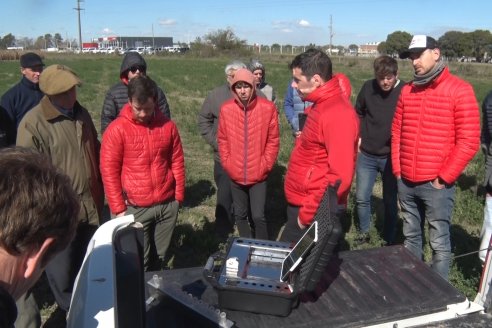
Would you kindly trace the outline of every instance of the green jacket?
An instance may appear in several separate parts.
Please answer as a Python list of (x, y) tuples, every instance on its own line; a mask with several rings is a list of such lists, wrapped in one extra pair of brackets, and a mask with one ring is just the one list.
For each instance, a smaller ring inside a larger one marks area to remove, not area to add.
[(99, 170), (99, 159), (100, 143), (97, 137), (97, 132), (88, 111), (76, 102), (74, 108), (75, 115), (73, 119), (63, 114), (53, 105), (48, 97), (44, 96), (38, 105), (28, 112), (21, 121), (18, 129), (16, 145), (36, 149), (40, 152), (49, 155), (54, 165), (61, 169), (71, 179), (73, 188), (79, 196), (81, 203), (81, 210), (79, 214), (79, 221), (99, 225), (104, 201), (104, 194), (101, 177)]

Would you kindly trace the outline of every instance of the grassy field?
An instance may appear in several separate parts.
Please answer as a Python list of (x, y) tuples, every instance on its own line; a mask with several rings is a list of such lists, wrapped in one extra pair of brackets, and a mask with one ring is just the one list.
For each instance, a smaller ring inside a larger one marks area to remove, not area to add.
[[(147, 57), (148, 73), (165, 91), (170, 105), (173, 120), (177, 123), (184, 145), (186, 169), (186, 199), (180, 212), (170, 251), (169, 267), (176, 268), (204, 265), (209, 255), (224, 246), (224, 241), (217, 238), (214, 231), (215, 186), (213, 180), (213, 168), (212, 151), (200, 136), (197, 126), (197, 115), (207, 92), (224, 82), (223, 68), (231, 58), (205, 59), (190, 57)], [(483, 213), (483, 191), (480, 186), (484, 170), (483, 155), (479, 152), (457, 183), (456, 201), (452, 224), (453, 252), (457, 256), (476, 251), (479, 245), (478, 235), (480, 231)], [(283, 193), (283, 181), (293, 141), (283, 110), (282, 101), (290, 76), (287, 66), (292, 57), (286, 55), (278, 57), (259, 57), (267, 67), (266, 79), (276, 90), (278, 97), (277, 105), (281, 114), (281, 148), (277, 163), (270, 178), (267, 196), (267, 218), (271, 221), (270, 230), (271, 238), (276, 238), (285, 220), (285, 199)], [(69, 56), (53, 55), (45, 59), (46, 64), (60, 63), (70, 66), (79, 74), (84, 83), (78, 92), (79, 102), (91, 112), (96, 128), (100, 129), (100, 114), (105, 94), (109, 87), (118, 81), (121, 56)], [(476, 254), (454, 258), (450, 278), (451, 283), (468, 296), (473, 299), (480, 278), (481, 266)], [(482, 64), (451, 64), (451, 71), (472, 83), (480, 104), (487, 93), (492, 87), (492, 65)], [(352, 103), (363, 82), (372, 77), (372, 59), (342, 57), (333, 59), (334, 71), (344, 73), (352, 80)], [(378, 183), (373, 198), (373, 203), (375, 227), (371, 229), (371, 244), (363, 247), (381, 247), (382, 205), (380, 185)], [(0, 94), (4, 93), (9, 87), (18, 81), (20, 76), (18, 61), (0, 61)], [(353, 248), (357, 222), (352, 200), (349, 205), (350, 221), (344, 222), (346, 247)], [(413, 76), (409, 61), (401, 61), (400, 65), (401, 79), (408, 81)], [(45, 309), (45, 315), (52, 310), (52, 300), (48, 299), (41, 304)], [(402, 242), (400, 221), (398, 241)], [(428, 247), (425, 255), (430, 258)], [(238, 58), (247, 61), (251, 58)]]

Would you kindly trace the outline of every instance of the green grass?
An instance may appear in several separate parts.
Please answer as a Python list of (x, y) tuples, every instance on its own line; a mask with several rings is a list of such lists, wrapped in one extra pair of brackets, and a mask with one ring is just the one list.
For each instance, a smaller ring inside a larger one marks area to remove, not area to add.
[[(149, 75), (164, 89), (170, 105), (172, 116), (180, 131), (185, 153), (186, 175), (186, 199), (180, 212), (170, 251), (169, 266), (173, 268), (204, 265), (209, 255), (224, 247), (224, 240), (218, 240), (214, 233), (215, 186), (213, 180), (213, 168), (212, 151), (200, 136), (197, 126), (197, 115), (207, 93), (216, 86), (224, 82), (224, 66), (231, 58), (202, 59), (184, 56), (180, 57), (147, 57)], [(281, 135), (281, 148), (276, 167), (269, 181), (266, 214), (271, 223), (271, 237), (275, 238), (285, 220), (285, 199), (283, 193), (283, 180), (293, 143), (291, 133), (283, 112), (283, 98), (290, 75), (287, 65), (293, 57), (286, 55), (274, 57), (264, 55), (260, 58), (267, 67), (266, 78), (277, 92), (277, 103), (280, 113)], [(453, 249), (455, 255), (476, 251), (479, 245), (478, 235), (480, 231), (483, 214), (483, 191), (479, 186), (482, 180), (484, 167), (483, 155), (479, 152), (458, 181), (452, 229)], [(100, 129), (100, 114), (105, 93), (118, 80), (121, 57), (113, 56), (68, 56), (53, 55), (45, 59), (46, 64), (62, 63), (69, 66), (77, 72), (85, 84), (78, 90), (78, 98), (81, 104), (91, 112), (96, 128)], [(475, 296), (481, 269), (477, 254), (456, 259), (453, 263), (450, 278), (451, 283), (470, 298)], [(492, 78), (492, 64), (453, 63), (450, 70), (471, 82), (475, 88), (477, 99), (480, 103), (489, 91)], [(352, 103), (364, 81), (372, 77), (372, 59), (342, 57), (333, 59), (334, 71), (345, 73), (352, 81)], [(381, 246), (382, 208), (381, 191), (379, 183), (374, 191), (374, 226), (371, 231), (371, 244), (363, 247), (377, 247)], [(0, 95), (4, 92), (20, 79), (18, 61), (0, 61)], [(349, 204), (349, 221), (344, 222), (346, 233), (346, 248), (353, 248), (357, 222), (353, 215), (354, 211), (353, 196)], [(410, 62), (400, 62), (400, 77), (408, 82), (412, 77)], [(43, 305), (46, 312), (51, 305), (47, 300)], [(426, 258), (430, 260), (430, 249), (426, 247)], [(400, 221), (399, 242), (403, 240)], [(251, 58), (238, 58), (247, 61)]]

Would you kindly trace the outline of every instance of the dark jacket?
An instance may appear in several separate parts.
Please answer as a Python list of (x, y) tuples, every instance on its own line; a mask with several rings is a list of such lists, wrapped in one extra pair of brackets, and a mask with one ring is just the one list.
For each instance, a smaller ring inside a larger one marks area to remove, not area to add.
[(7, 291), (0, 287), (0, 328), (14, 328), (14, 323), (17, 317), (17, 310), (15, 302), (11, 295)]
[(74, 191), (78, 194), (81, 205), (79, 221), (97, 225), (100, 222), (104, 200), (102, 181), (99, 170), (99, 158), (100, 144), (97, 137), (97, 132), (88, 111), (77, 102), (75, 103), (73, 119), (61, 113), (51, 102), (46, 95), (37, 106), (27, 113), (19, 126), (16, 145), (24, 147), (36, 149), (40, 152), (48, 155), (55, 166), (59, 168), (70, 178)]
[(227, 82), (211, 91), (207, 96), (201, 108), (201, 110), (198, 116), (198, 124), (200, 133), (205, 140), (212, 148), (214, 152), (214, 159), (220, 162), (220, 157), (218, 151), (217, 135), (218, 125), (218, 119), (221, 107), (223, 103), (232, 97), (230, 87)]
[(483, 101), (482, 106), (482, 118), (481, 141), (482, 149), (486, 158), (485, 169), (484, 185), (488, 193), (492, 193), (492, 92), (490, 92)]
[(11, 121), (10, 117), (4, 108), (0, 106), (0, 148), (2, 148), (15, 144), (16, 133), (16, 129), (15, 125)]
[[(128, 70), (133, 66), (147, 67), (145, 61), (137, 52), (130, 52), (124, 57), (120, 70), (120, 82), (116, 84), (108, 91), (104, 100), (101, 116), (101, 135), (105, 131), (108, 125), (116, 118), (123, 107), (128, 101)], [(169, 106), (165, 95), (162, 89), (158, 87), (157, 89), (158, 95), (158, 106), (161, 111), (166, 117), (171, 118)]]
[(30, 110), (37, 105), (44, 95), (39, 88), (39, 84), (34, 83), (30, 81), (25, 77), (22, 77), (21, 81), (15, 85), (4, 94), (1, 99), (1, 105), (7, 112), (15, 129), (14, 128), (14, 133), (25, 114)]
[(356, 99), (355, 108), (360, 119), (360, 135), (361, 141), (360, 150), (365, 153), (375, 156), (381, 157), (385, 157), (390, 154), (391, 140), (391, 125), (399, 95), (404, 83), (403, 81), (399, 81), (397, 85), (391, 90), (385, 93), (379, 86), (375, 78), (364, 83)]

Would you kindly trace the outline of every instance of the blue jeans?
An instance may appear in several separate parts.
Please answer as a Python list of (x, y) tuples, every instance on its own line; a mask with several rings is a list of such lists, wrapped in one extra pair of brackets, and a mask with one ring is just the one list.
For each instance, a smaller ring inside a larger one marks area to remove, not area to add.
[(451, 216), (454, 204), (455, 190), (455, 185), (447, 185), (442, 189), (436, 189), (430, 182), (414, 183), (404, 179), (398, 179), (398, 194), (400, 202), (403, 221), (403, 233), (405, 237), (404, 245), (408, 249), (416, 256), (421, 259), (423, 258), (422, 246), (423, 242), (423, 231), (425, 219), (429, 226), (429, 240), (432, 251), (432, 261), (431, 265), (432, 269), (441, 275), (444, 279), (448, 279), (451, 258), (452, 256), (451, 249), (450, 232)]
[(393, 244), (396, 232), (397, 214), (398, 210), (397, 205), (397, 188), (396, 179), (392, 173), (391, 162), (389, 157), (384, 158), (376, 157), (360, 152), (358, 155), (356, 169), (356, 202), (359, 221), (360, 232), (365, 233), (369, 232), (371, 221), (371, 197), (377, 174), (380, 173), (382, 178), (383, 190), (384, 216), (384, 223), (383, 238), (389, 244)]

